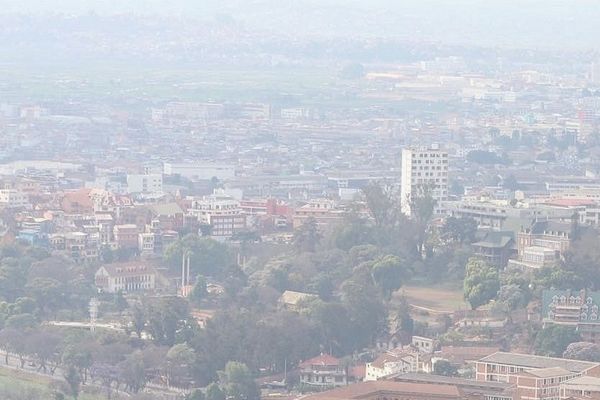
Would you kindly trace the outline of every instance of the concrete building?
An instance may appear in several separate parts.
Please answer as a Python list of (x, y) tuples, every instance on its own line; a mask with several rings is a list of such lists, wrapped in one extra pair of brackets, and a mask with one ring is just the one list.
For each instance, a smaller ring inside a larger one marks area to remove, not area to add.
[(121, 225), (115, 225), (113, 229), (114, 239), (117, 245), (121, 248), (138, 248), (138, 235), (139, 231), (137, 225), (133, 224), (123, 224)]
[(210, 163), (204, 163), (201, 162), (197, 163), (164, 163), (164, 175), (178, 175), (193, 180), (211, 180), (212, 178), (216, 178), (220, 180), (230, 179), (235, 177), (235, 169), (233, 165)]
[(595, 343), (600, 343), (600, 292), (595, 292), (587, 290), (576, 291), (547, 289), (542, 292), (541, 316), (544, 324), (554, 324), (572, 326), (576, 328), (583, 341)]
[(419, 360), (419, 352), (400, 349), (394, 349), (394, 350), (386, 352), (377, 357), (374, 361), (366, 364), (364, 381), (371, 381), (380, 379), (394, 374), (414, 372), (418, 372)]
[(560, 400), (561, 385), (575, 378), (583, 376), (600, 376), (600, 363), (548, 357), (513, 353), (498, 352), (476, 361), (476, 380), (486, 382), (504, 382), (516, 385), (515, 400)]
[(332, 356), (325, 354), (321, 354), (321, 355), (305, 361), (299, 365), (300, 375), (300, 383), (304, 385), (320, 388), (330, 388), (348, 385), (347, 372), (340, 360)]
[(405, 148), (402, 152), (402, 160), (401, 199), (402, 209), (406, 214), (410, 215), (411, 211), (410, 206), (411, 200), (427, 191), (436, 202), (436, 209), (439, 211), (443, 202), (448, 199), (448, 153), (440, 149), (436, 144), (428, 148)]
[(293, 215), (293, 227), (297, 228), (305, 223), (310, 218), (314, 219), (319, 227), (321, 228), (329, 226), (333, 224), (340, 223), (346, 215), (346, 211), (337, 208), (334, 201), (327, 199), (313, 199), (306, 204), (295, 209)]
[(30, 207), (28, 196), (27, 194), (19, 190), (13, 189), (2, 189), (0, 192), (0, 208), (26, 208)]
[(161, 193), (163, 190), (163, 183), (162, 174), (127, 174), (127, 193)]
[(120, 291), (126, 292), (130, 292), (155, 289), (156, 281), (156, 272), (154, 268), (146, 264), (134, 263), (128, 263), (126, 264), (108, 264), (99, 268), (95, 274), (95, 283), (99, 291), (110, 293), (116, 293)]
[(210, 226), (210, 235), (217, 238), (228, 238), (246, 229), (246, 215), (242, 213), (239, 201), (221, 191), (217, 191), (212, 195), (206, 196), (192, 201), (192, 205), (188, 212), (198, 218), (198, 221), (202, 224)]

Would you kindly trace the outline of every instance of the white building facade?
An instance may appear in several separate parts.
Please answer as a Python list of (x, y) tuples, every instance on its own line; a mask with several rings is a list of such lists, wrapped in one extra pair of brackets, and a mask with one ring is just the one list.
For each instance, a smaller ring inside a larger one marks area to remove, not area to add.
[(411, 201), (415, 196), (419, 196), (424, 191), (428, 191), (436, 203), (436, 210), (439, 211), (442, 203), (448, 199), (448, 153), (435, 145), (428, 148), (411, 148), (403, 149), (402, 153), (401, 188), (401, 202), (403, 212), (410, 216), (411, 211), (410, 208)]

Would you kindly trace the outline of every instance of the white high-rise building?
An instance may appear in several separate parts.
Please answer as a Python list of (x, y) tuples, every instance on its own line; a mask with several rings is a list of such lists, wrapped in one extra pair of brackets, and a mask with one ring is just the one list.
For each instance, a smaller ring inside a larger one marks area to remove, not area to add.
[(162, 174), (127, 174), (127, 189), (128, 193), (161, 193), (163, 190), (163, 179)]
[(411, 148), (403, 149), (402, 154), (402, 158), (401, 203), (403, 212), (410, 216), (410, 208), (411, 198), (416, 195), (422, 190), (428, 190), (431, 195), (436, 202), (436, 210), (439, 210), (441, 203), (448, 199), (448, 153), (435, 144), (428, 148)]

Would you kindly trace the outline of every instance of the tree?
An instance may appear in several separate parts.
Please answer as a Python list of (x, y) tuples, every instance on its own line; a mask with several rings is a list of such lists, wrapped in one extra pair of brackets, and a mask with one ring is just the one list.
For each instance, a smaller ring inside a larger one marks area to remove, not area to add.
[(452, 364), (448, 361), (443, 359), (435, 362), (433, 372), (433, 374), (438, 375), (451, 377), (459, 375), (458, 374), (458, 369)]
[(167, 381), (169, 385), (181, 384), (184, 379), (188, 377), (188, 372), (190, 371), (191, 367), (195, 361), (195, 354), (193, 349), (186, 344), (177, 344), (170, 348), (166, 356), (167, 362)]
[(600, 274), (597, 273), (600, 262), (600, 236), (595, 231), (586, 231), (574, 241), (570, 249), (566, 255), (566, 261), (564, 269), (574, 276), (581, 278), (582, 287), (596, 289), (600, 288)]
[(450, 242), (463, 243), (472, 243), (475, 239), (478, 223), (472, 218), (464, 217), (458, 218), (454, 217), (450, 217), (446, 219), (441, 230), (442, 238)]
[(367, 244), (372, 242), (372, 230), (365, 219), (352, 214), (345, 218), (344, 222), (335, 226), (329, 238), (332, 245), (340, 249), (347, 251), (353, 247)]
[(506, 160), (498, 156), (496, 153), (483, 150), (473, 150), (468, 153), (466, 159), (470, 162), (480, 164), (506, 164), (507, 162)]
[(207, 386), (205, 399), (208, 400), (225, 400), (225, 395), (217, 383), (213, 382)]
[(189, 313), (188, 303), (184, 299), (177, 297), (165, 297), (155, 299), (147, 300), (144, 314), (146, 318), (145, 328), (151, 334), (152, 338), (156, 343), (171, 346), (175, 344), (179, 335), (183, 335), (186, 328), (194, 326), (195, 321)]
[(81, 381), (81, 377), (79, 373), (75, 367), (71, 365), (66, 370), (64, 376), (66, 382), (69, 388), (70, 393), (74, 399), (77, 399), (79, 395)]
[(303, 224), (294, 231), (293, 243), (296, 249), (299, 253), (306, 252), (310, 252), (314, 253), (321, 239), (321, 235), (319, 232), (317, 222), (313, 217), (309, 217)]
[(500, 287), (500, 283), (498, 271), (484, 260), (479, 258), (471, 257), (466, 266), (466, 276), (464, 282), (464, 296), (473, 309), (485, 304), (495, 297)]
[(201, 301), (205, 299), (207, 294), (208, 294), (207, 289), (207, 284), (206, 280), (203, 275), (198, 275), (194, 286), (190, 295), (190, 300), (197, 305), (201, 303)]
[(514, 191), (519, 189), (520, 185), (514, 175), (510, 174), (503, 182), (503, 187), (506, 189)]
[(372, 285), (364, 282), (357, 277), (353, 277), (342, 284), (340, 289), (342, 303), (348, 311), (349, 320), (351, 328), (349, 331), (353, 332), (352, 338), (354, 341), (354, 349), (359, 349), (371, 345), (376, 337), (387, 329), (387, 313), (386, 308), (376, 288)]
[(526, 305), (526, 296), (522, 289), (518, 285), (514, 284), (509, 284), (501, 286), (498, 292), (497, 300), (506, 306), (506, 307), (510, 312)]
[(195, 389), (185, 396), (185, 400), (205, 400), (206, 398), (203, 391), (199, 389)]
[(36, 358), (38, 362), (38, 371), (42, 369), (44, 373), (48, 372), (48, 366), (53, 375), (60, 362), (60, 353), (62, 345), (62, 338), (58, 333), (48, 329), (43, 329), (31, 333), (30, 335), (27, 335), (26, 340), (28, 352)]
[(575, 290), (587, 287), (593, 284), (590, 280), (578, 275), (575, 271), (565, 269), (559, 265), (555, 265), (550, 267), (544, 267), (539, 269), (534, 272), (533, 280), (536, 286), (542, 288), (553, 288), (567, 290)]
[(407, 274), (402, 261), (399, 257), (392, 255), (388, 255), (377, 260), (373, 265), (371, 274), (375, 283), (382, 291), (385, 297), (388, 298), (391, 296), (392, 292), (400, 288), (402, 281), (406, 278)]
[(569, 344), (563, 353), (562, 357), (569, 359), (574, 359), (578, 360), (596, 362), (600, 362), (600, 345), (594, 343), (584, 342), (576, 342)]
[(100, 256), (101, 260), (105, 263), (111, 263), (114, 261), (115, 257), (114, 253), (112, 249), (109, 245), (105, 245), (101, 247), (100, 252)]
[(535, 338), (534, 345), (535, 354), (546, 356), (555, 357), (561, 357), (562, 355), (570, 344), (581, 340), (580, 336), (574, 327), (551, 324), (547, 326), (538, 332)]
[(247, 366), (241, 362), (229, 361), (226, 365), (224, 370), (219, 372), (219, 381), (225, 392), (228, 398), (235, 400), (258, 400), (260, 397), (260, 393), (251, 373)]
[(308, 316), (313, 325), (318, 329), (320, 341), (319, 344), (322, 348), (331, 349), (334, 353), (347, 354), (355, 350), (355, 342), (353, 337), (347, 334), (352, 328), (348, 311), (343, 304), (335, 302), (325, 302), (317, 299), (308, 306)]
[(92, 339), (88, 337), (78, 338), (73, 341), (68, 340), (62, 355), (62, 363), (70, 367), (74, 367), (84, 383), (87, 379), (88, 372), (93, 363), (92, 350), (91, 352), (92, 344)]
[(432, 193), (434, 186), (430, 185), (418, 185), (411, 194), (409, 202), (411, 217), (423, 228), (429, 223), (434, 212), (436, 204), (436, 200), (433, 198)]
[(190, 273), (194, 275), (201, 274), (205, 276), (223, 277), (230, 265), (236, 263), (233, 255), (228, 246), (209, 237), (201, 237), (196, 234), (189, 234), (181, 239), (169, 245), (165, 250), (164, 255), (164, 259), (171, 268), (176, 271), (180, 271), (184, 254), (189, 254), (191, 262), (191, 269)]
[(135, 304), (131, 309), (132, 315), (132, 320), (133, 329), (137, 336), (141, 339), (142, 333), (146, 325), (146, 315), (143, 307), (139, 304)]
[(147, 380), (145, 372), (144, 358), (142, 352), (139, 350), (127, 356), (125, 360), (120, 364), (121, 376), (127, 388), (132, 392), (137, 393), (146, 386)]

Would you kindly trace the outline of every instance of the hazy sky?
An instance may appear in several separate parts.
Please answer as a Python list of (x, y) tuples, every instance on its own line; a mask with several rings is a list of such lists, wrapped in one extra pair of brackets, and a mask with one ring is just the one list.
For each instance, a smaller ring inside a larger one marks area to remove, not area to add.
[(489, 46), (530, 47), (563, 47), (581, 49), (598, 49), (600, 33), (600, 0), (53, 0), (0, 0), (0, 13), (53, 13), (86, 14), (92, 11), (99, 14), (127, 13), (190, 16), (212, 18), (217, 14), (227, 14), (251, 29), (268, 30), (282, 33), (369, 36), (396, 36), (445, 42)]

